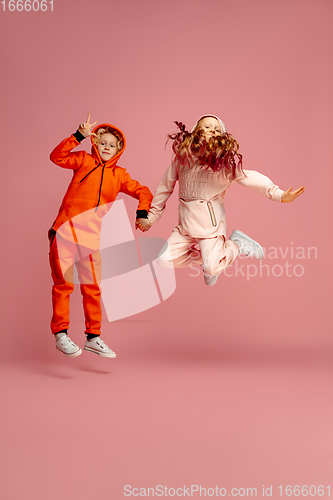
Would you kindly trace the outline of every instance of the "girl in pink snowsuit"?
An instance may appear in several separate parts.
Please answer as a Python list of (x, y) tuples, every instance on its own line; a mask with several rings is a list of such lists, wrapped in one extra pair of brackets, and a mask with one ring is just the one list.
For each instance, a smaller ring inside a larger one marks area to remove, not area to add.
[[(214, 115), (204, 115), (198, 121), (190, 133), (186, 131), (185, 126), (181, 123), (176, 122), (181, 132), (168, 137), (173, 140), (174, 159), (162, 178), (155, 193), (147, 219), (137, 221), (137, 225), (142, 231), (146, 231), (162, 216), (168, 199), (173, 192), (177, 181), (179, 182), (179, 220), (168, 241), (168, 247), (159, 257), (158, 262), (165, 267), (184, 267), (194, 263), (202, 265), (206, 284), (210, 286), (214, 285), (219, 274), (231, 264), (239, 254), (244, 254), (260, 260), (265, 255), (260, 245), (240, 231), (235, 230), (227, 241), (224, 202), (226, 191), (232, 183), (236, 182), (250, 188), (274, 201), (289, 203), (305, 191), (303, 187), (291, 193), (291, 188), (284, 192), (267, 177), (257, 171), (242, 170), (242, 158), (238, 151), (238, 144), (228, 132), (223, 122)], [(199, 247), (199, 253), (195, 247)]]

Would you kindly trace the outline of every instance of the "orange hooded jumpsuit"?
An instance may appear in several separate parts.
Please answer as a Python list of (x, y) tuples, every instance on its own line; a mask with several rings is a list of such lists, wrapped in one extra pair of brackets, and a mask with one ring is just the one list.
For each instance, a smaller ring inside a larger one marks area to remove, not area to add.
[(50, 156), (51, 161), (61, 167), (73, 170), (73, 176), (63, 200), (57, 216), (49, 232), (50, 246), (50, 264), (53, 281), (52, 294), (53, 314), (51, 322), (51, 330), (53, 334), (67, 329), (69, 325), (69, 310), (70, 295), (74, 289), (73, 276), (73, 266), (75, 262), (79, 275), (85, 318), (86, 334), (100, 335), (101, 321), (101, 306), (100, 302), (101, 292), (99, 285), (101, 272), (101, 263), (99, 249), (99, 239), (101, 227), (101, 219), (111, 207), (110, 203), (114, 201), (119, 192), (125, 193), (139, 200), (137, 217), (146, 217), (153, 197), (149, 189), (132, 179), (124, 168), (117, 166), (117, 162), (124, 151), (126, 144), (124, 134), (115, 126), (108, 124), (101, 124), (94, 128), (93, 132), (106, 127), (117, 130), (123, 139), (123, 149), (107, 162), (103, 162), (91, 137), (92, 147), (91, 154), (84, 151), (71, 152), (84, 138), (78, 131), (61, 142), (52, 152)]

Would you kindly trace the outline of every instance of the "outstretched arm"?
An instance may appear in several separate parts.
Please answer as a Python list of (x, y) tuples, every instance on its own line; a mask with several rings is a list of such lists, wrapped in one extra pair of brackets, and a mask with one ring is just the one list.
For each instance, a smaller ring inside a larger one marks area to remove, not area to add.
[(286, 203), (294, 201), (297, 197), (304, 193), (304, 192), (306, 188), (304, 187), (302, 187), (292, 192), (292, 188), (290, 188), (281, 194), (281, 202)]
[(245, 176), (237, 180), (237, 183), (242, 185), (253, 190), (258, 193), (263, 195), (272, 200), (280, 202), (283, 191), (276, 185), (266, 176), (256, 171), (244, 170)]
[(300, 188), (291, 193), (292, 188), (290, 188), (286, 191), (283, 191), (276, 185), (267, 177), (260, 173), (255, 171), (244, 170), (245, 177), (243, 177), (237, 180), (238, 183), (255, 191), (260, 194), (262, 194), (271, 199), (275, 201), (280, 201), (285, 203), (293, 201), (297, 197), (301, 195), (305, 190), (304, 186)]
[(151, 206), (148, 215), (149, 222), (152, 224), (158, 220), (162, 215), (165, 209), (167, 201), (173, 192), (178, 178), (178, 170), (173, 163), (171, 164), (163, 176), (159, 183), (153, 198)]
[(153, 223), (157, 221), (162, 215), (165, 209), (167, 201), (173, 192), (176, 183), (178, 179), (178, 170), (172, 163), (163, 176), (157, 188), (148, 213), (148, 218), (144, 219), (139, 217), (136, 221), (136, 229), (138, 228), (144, 232), (149, 230)]

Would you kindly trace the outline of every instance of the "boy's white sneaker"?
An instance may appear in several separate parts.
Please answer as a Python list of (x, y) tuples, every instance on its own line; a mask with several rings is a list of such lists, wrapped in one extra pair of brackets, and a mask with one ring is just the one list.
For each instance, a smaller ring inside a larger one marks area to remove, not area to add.
[(229, 239), (238, 243), (240, 248), (239, 251), (239, 255), (244, 255), (248, 257), (252, 257), (258, 260), (262, 259), (264, 256), (264, 252), (262, 248), (259, 243), (255, 241), (245, 234), (238, 230), (234, 230)]
[(114, 358), (116, 357), (116, 353), (111, 350), (105, 343), (105, 342), (98, 337), (96, 337), (90, 340), (87, 340), (84, 346), (84, 350), (86, 350), (97, 354), (103, 357)]
[(56, 348), (64, 354), (69, 357), (76, 357), (82, 354), (82, 351), (79, 346), (78, 346), (64, 333), (63, 335), (59, 337), (57, 333), (56, 338)]

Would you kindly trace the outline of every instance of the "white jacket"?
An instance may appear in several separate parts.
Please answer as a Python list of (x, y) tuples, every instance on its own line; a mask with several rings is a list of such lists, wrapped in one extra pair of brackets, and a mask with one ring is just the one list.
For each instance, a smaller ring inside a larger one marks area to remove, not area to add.
[(255, 171), (244, 170), (244, 175), (238, 174), (236, 181), (230, 180), (230, 175), (225, 175), (224, 171), (215, 172), (210, 168), (206, 168), (199, 163), (190, 168), (182, 166), (176, 167), (172, 163), (163, 176), (156, 190), (148, 216), (149, 222), (154, 223), (161, 217), (165, 209), (167, 201), (173, 192), (177, 181), (179, 181), (179, 213), (178, 228), (181, 234), (191, 236), (195, 238), (210, 238), (221, 235), (226, 236), (226, 224), (224, 202), (226, 192), (232, 182), (236, 182), (266, 196), (275, 201), (281, 201), (282, 190), (267, 177), (260, 173)]

